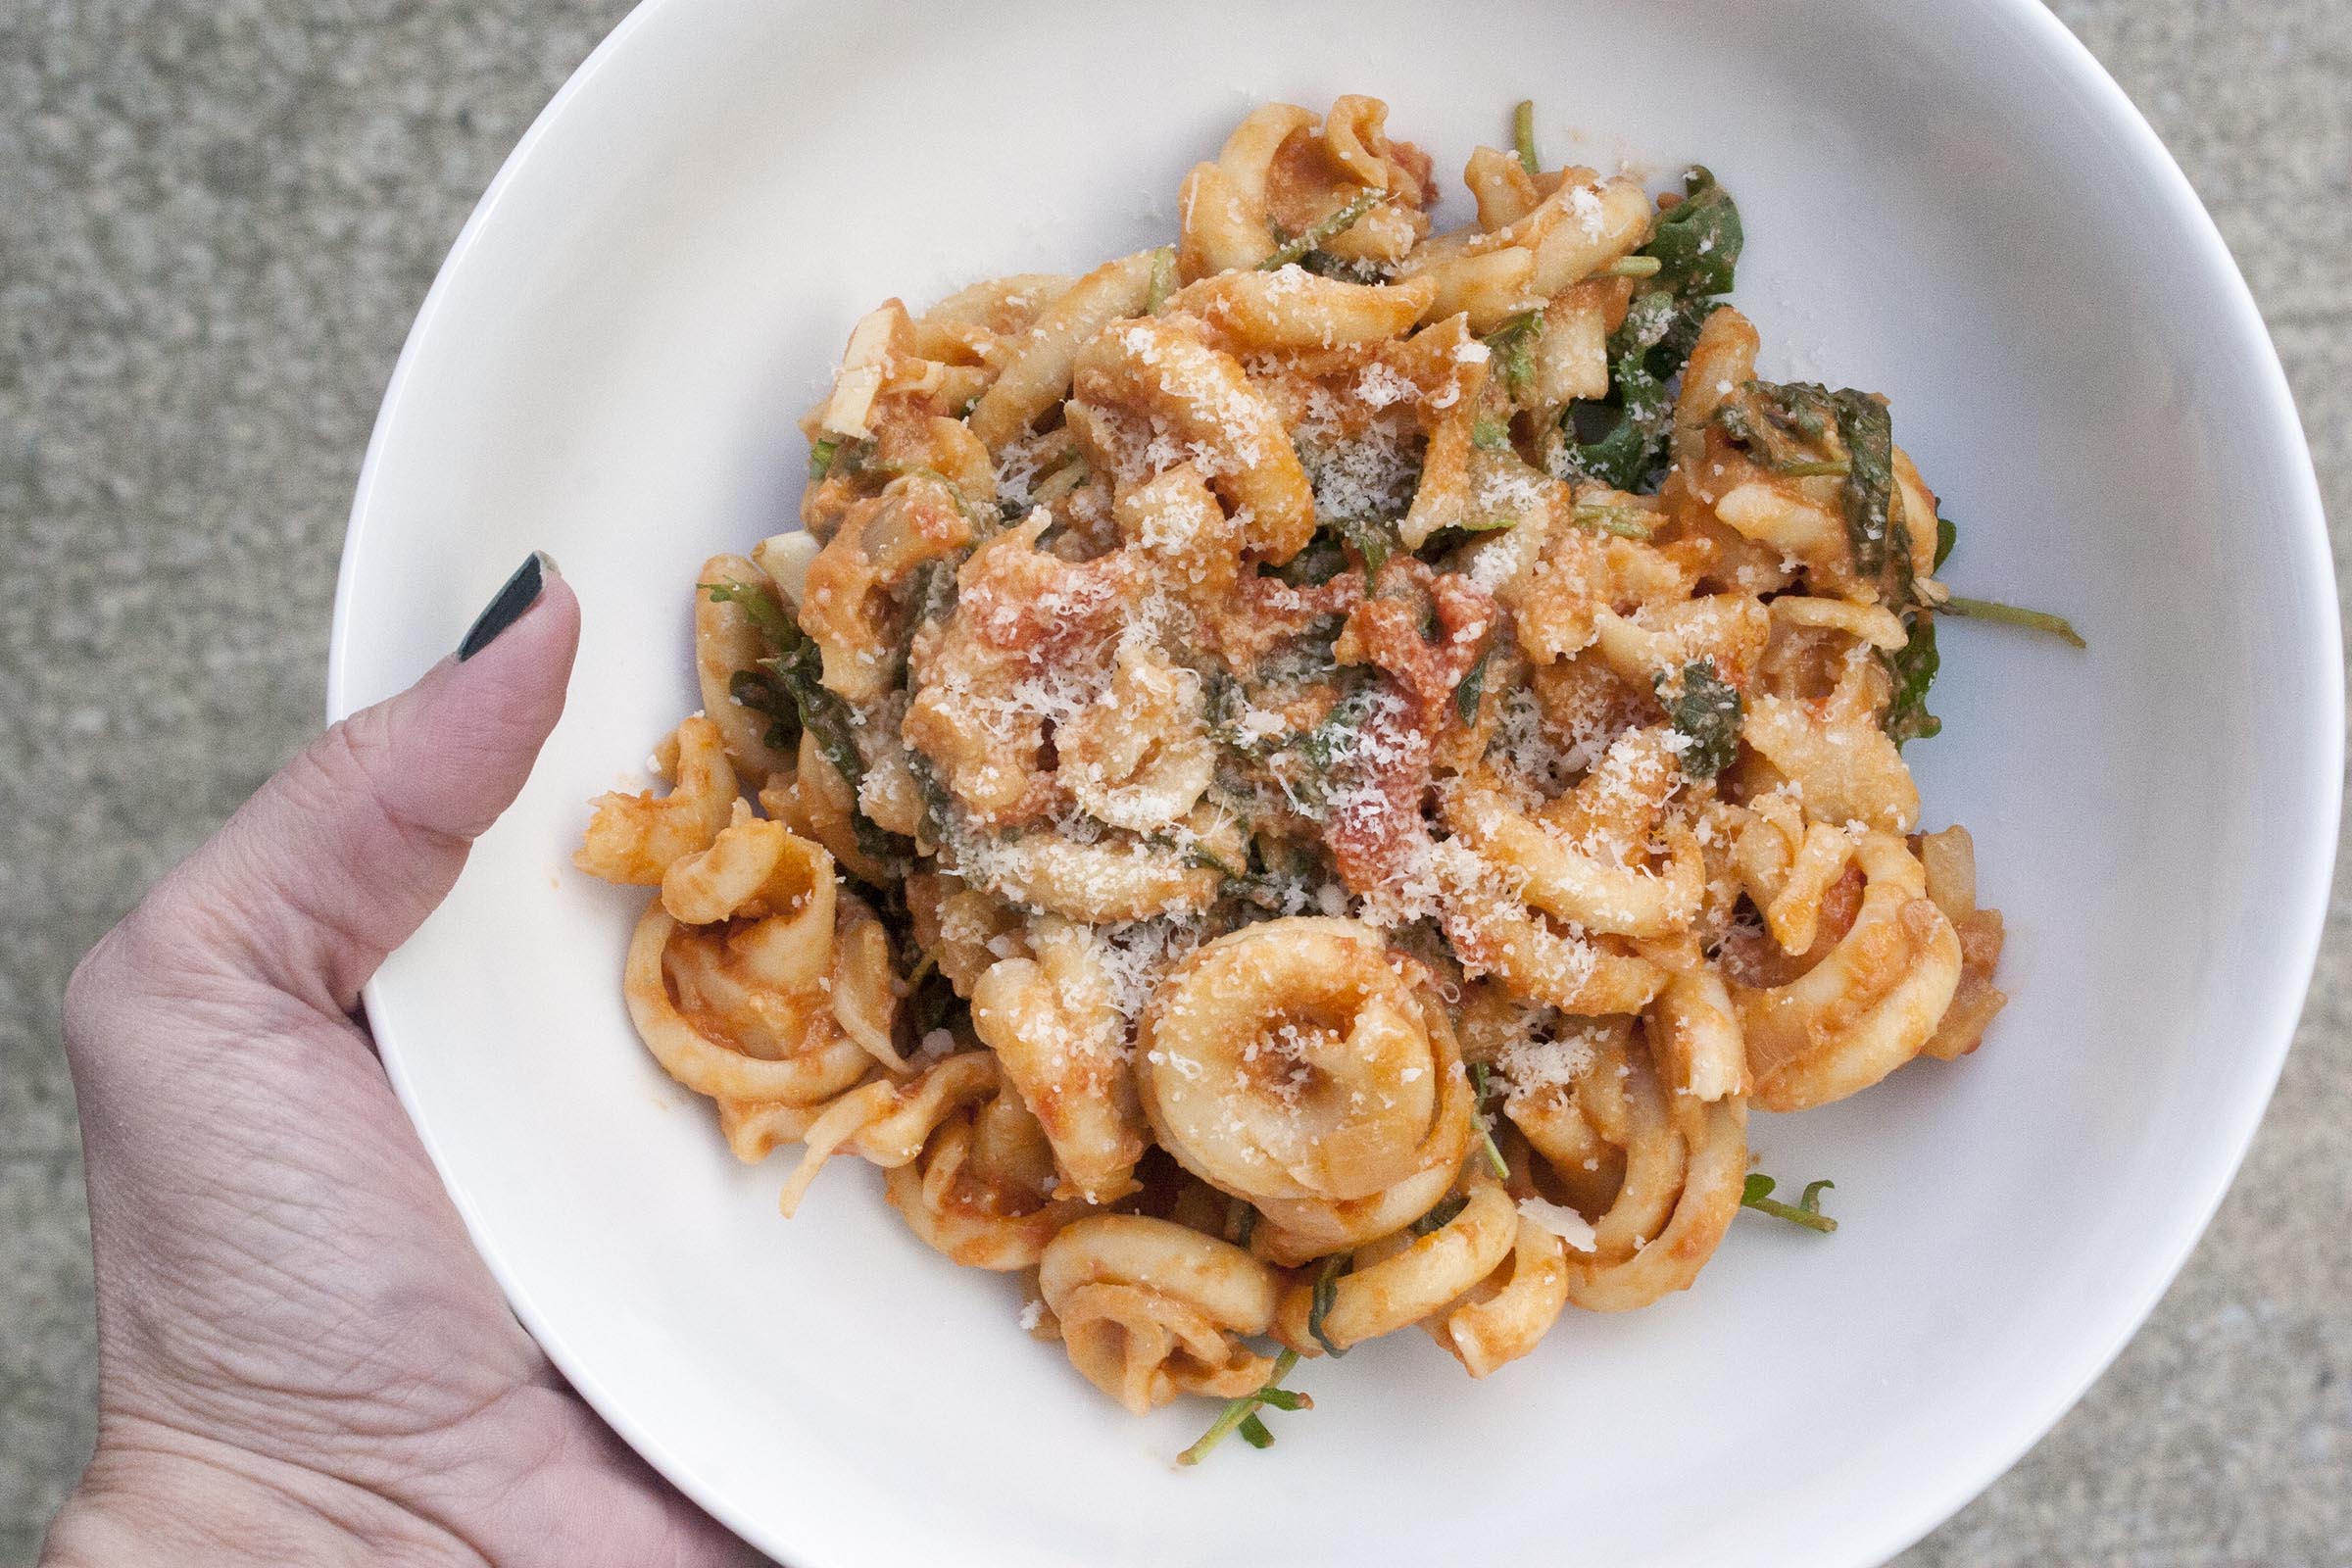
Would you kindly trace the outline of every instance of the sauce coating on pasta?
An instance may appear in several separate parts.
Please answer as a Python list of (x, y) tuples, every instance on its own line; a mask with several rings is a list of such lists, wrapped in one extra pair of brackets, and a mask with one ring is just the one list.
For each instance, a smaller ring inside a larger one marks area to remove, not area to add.
[(1924, 706), (1949, 529), (1876, 396), (1757, 377), (1757, 331), (1726, 299), (1742, 239), (1737, 206), (1703, 169), (1655, 198), (1633, 178), (1482, 147), (1465, 168), (1477, 221), (1434, 234), (1432, 159), (1387, 132), (1385, 104), (1351, 95), (1324, 113), (1269, 104), (1183, 181), (1175, 242), (1070, 276), (1027, 274), (973, 285), (917, 315), (892, 299), (858, 322), (828, 395), (803, 423), (813, 453), (798, 530), (705, 564), (694, 589), (703, 702), (657, 756), (668, 790), (598, 802), (579, 865), (654, 890), (625, 964), (631, 1014), (662, 1068), (715, 1102), (729, 1147), (748, 1160), (800, 1142), (786, 1211), (835, 1152), (884, 1166), (891, 1205), (946, 1256), (1031, 1279), (1030, 1324), (1106, 1394), (1139, 1412), (1186, 1393), (1236, 1400), (1219, 1427), (1270, 1442), (1256, 1411), (1303, 1403), (1276, 1383), (1296, 1362), (1417, 1324), (1477, 1378), (1530, 1351), (1565, 1309), (1629, 1310), (1690, 1285), (1743, 1201), (1748, 1109), (1800, 1110), (1861, 1091), (1921, 1054), (1965, 1055), (1998, 1010), (1999, 913), (1979, 907), (1967, 832), (1927, 833), (1901, 744), (1936, 731)]

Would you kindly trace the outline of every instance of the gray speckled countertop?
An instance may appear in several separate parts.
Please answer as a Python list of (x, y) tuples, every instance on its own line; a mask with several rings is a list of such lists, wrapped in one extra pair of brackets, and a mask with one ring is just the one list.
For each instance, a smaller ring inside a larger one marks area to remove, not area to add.
[[(94, 1377), (87, 1238), (71, 1092), (57, 1044), (59, 991), (73, 961), (160, 871), (195, 844), (318, 723), (329, 599), (349, 498), (375, 406), (414, 310), (472, 202), (537, 109), (627, 6), (609, 0), (14, 0), (0, 7), (0, 1567), (32, 1562), (44, 1523), (88, 1452)], [(2342, 880), (2295, 1054), (2245, 1170), (2186, 1271), (2115, 1368), (2027, 1460), (1900, 1562), (1910, 1568), (2040, 1564), (2352, 1565), (2352, 885)], [(2342, 557), (2352, 536), (2352, 5), (2343, 0), (2066, 0), (2056, 7), (2150, 116), (2214, 212), (2253, 285), (2299, 398)]]

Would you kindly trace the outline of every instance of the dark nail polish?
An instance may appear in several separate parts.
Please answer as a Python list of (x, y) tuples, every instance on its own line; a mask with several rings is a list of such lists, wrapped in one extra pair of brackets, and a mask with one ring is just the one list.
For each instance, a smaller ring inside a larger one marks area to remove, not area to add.
[(501, 588), (467, 630), (458, 650), (458, 661), (465, 662), (480, 652), (518, 619), (540, 596), (544, 581), (545, 557), (534, 551)]

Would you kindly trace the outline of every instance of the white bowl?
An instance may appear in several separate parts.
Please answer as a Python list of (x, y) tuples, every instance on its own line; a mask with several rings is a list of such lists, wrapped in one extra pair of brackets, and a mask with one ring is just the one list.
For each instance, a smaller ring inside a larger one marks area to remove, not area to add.
[[(339, 715), (411, 680), (530, 547), (560, 559), (587, 612), (571, 706), (516, 808), (484, 840), (450, 902), (368, 990), (390, 1074), (517, 1311), (579, 1390), (668, 1477), (754, 1543), (803, 1568), (1519, 1562), (1862, 1565), (1912, 1542), (2010, 1464), (2084, 1390), (2157, 1300), (2222, 1196), (2275, 1082), (2313, 962), (2336, 829), (2343, 707), (2335, 601), (2315, 483), (2279, 367), (2220, 238), (2155, 136), (2085, 52), (2033, 0), (1936, 0), (1829, 8), (1803, 0), (1508, 0), (1100, 7), (1062, 0), (935, 8), (654, 0), (619, 27), (539, 119), (479, 207), (423, 308), (385, 399), (346, 543), (329, 694)], [(1755, 1125), (1763, 1167), (1787, 1180), (1836, 1177), (1834, 1239), (1744, 1216), (1692, 1292), (1629, 1317), (1570, 1316), (1530, 1359), (1477, 1385), (1417, 1335), (1300, 1370), (1317, 1410), (1279, 1420), (1280, 1446), (1171, 1469), (1208, 1406), (1129, 1418), (1018, 1329), (1011, 1282), (952, 1267), (906, 1233), (861, 1163), (838, 1161), (790, 1225), (774, 1212), (782, 1162), (743, 1169), (724, 1152), (706, 1105), (665, 1081), (634, 1040), (618, 996), (623, 936), (638, 899), (569, 869), (588, 796), (620, 782), (694, 701), (685, 641), (692, 570), (792, 517), (806, 454), (795, 428), (860, 311), (1007, 270), (1071, 270), (1170, 236), (1178, 178), (1260, 100), (1322, 106), (1344, 90), (1377, 93), (1448, 173), (1532, 95), (1546, 148), (1667, 174), (1700, 159), (1737, 194), (1750, 236), (1737, 298), (1764, 334), (1764, 367), (1887, 392), (1903, 439), (1962, 525), (1953, 583), (2071, 613), (2088, 653), (1984, 624), (1946, 625), (1941, 738), (1912, 749), (1931, 819), (1973, 826), (1987, 899), (2008, 914), (2011, 1006), (1975, 1058), (1919, 1065), (1835, 1108)]]

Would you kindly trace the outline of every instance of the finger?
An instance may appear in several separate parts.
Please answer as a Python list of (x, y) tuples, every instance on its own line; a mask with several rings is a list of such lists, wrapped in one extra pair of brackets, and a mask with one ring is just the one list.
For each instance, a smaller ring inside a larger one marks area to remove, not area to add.
[(409, 690), (335, 724), (263, 786), (203, 849), (159, 884), (132, 918), (145, 937), (172, 945), (181, 966), (243, 972), (322, 1010), (352, 1011), (361, 986), (440, 902), (456, 879), (471, 842), (514, 801), (561, 711), (578, 634), (578, 602), (544, 558), (533, 556), (466, 636), (462, 656), (445, 659)]

